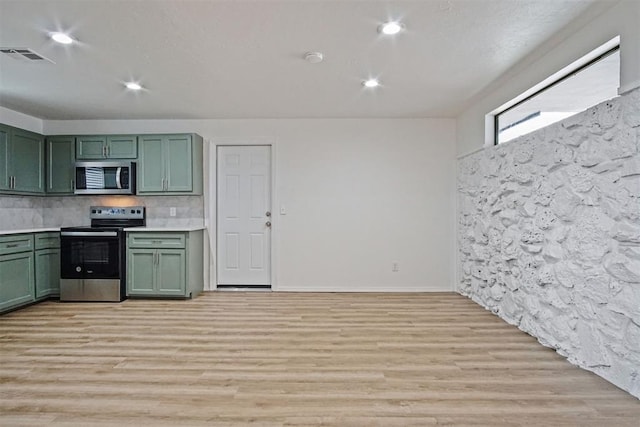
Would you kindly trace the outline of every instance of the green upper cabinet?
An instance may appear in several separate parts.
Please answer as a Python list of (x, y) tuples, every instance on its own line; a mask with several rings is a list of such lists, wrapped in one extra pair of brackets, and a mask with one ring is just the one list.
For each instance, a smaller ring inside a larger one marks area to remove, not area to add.
[(0, 124), (0, 190), (9, 190), (12, 182), (12, 180), (9, 174), (9, 166), (10, 146), (9, 142), (10, 134), (10, 127), (2, 124)]
[(19, 192), (44, 193), (44, 162), (45, 158), (44, 153), (44, 136), (35, 133), (13, 128), (11, 136), (13, 160), (11, 169), (14, 177), (13, 190)]
[(74, 194), (74, 188), (75, 136), (56, 136), (54, 137), (48, 137), (46, 141), (46, 168), (47, 173), (46, 190), (47, 194)]
[(76, 139), (76, 158), (80, 160), (118, 159), (137, 159), (137, 136), (133, 135), (122, 135), (118, 136), (104, 135), (96, 136), (78, 136)]
[(185, 134), (183, 135), (144, 135), (139, 137), (140, 153), (140, 159), (138, 167), (138, 193), (143, 194), (202, 194), (202, 137), (194, 134)]
[(147, 135), (139, 137), (140, 153), (140, 160), (138, 164), (138, 193), (147, 193), (151, 192), (160, 193), (164, 192), (165, 174), (164, 168), (165, 158), (165, 140), (163, 136)]
[(77, 142), (76, 147), (76, 158), (85, 160), (98, 159), (102, 159), (106, 158), (106, 136), (81, 136), (76, 138)]
[(133, 135), (126, 135), (122, 136), (107, 136), (107, 152), (108, 158), (121, 159), (135, 159), (138, 157), (137, 146), (137, 136)]
[(0, 188), (3, 192), (22, 193), (44, 193), (45, 186), (44, 160), (44, 137), (38, 134), (4, 125), (0, 125)]

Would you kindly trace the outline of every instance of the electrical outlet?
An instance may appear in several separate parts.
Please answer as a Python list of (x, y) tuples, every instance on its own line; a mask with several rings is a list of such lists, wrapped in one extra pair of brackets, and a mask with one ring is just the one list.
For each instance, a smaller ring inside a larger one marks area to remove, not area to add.
[(170, 207), (170, 211), (169, 214), (171, 217), (175, 217), (176, 215), (176, 207)]
[(397, 262), (392, 262), (392, 272), (399, 272), (399, 263)]

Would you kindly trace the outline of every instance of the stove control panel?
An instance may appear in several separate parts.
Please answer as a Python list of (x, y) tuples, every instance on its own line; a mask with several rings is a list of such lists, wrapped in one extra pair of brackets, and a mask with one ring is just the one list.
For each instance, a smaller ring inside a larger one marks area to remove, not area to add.
[(143, 206), (115, 207), (105, 206), (90, 206), (90, 219), (145, 219), (145, 207)]

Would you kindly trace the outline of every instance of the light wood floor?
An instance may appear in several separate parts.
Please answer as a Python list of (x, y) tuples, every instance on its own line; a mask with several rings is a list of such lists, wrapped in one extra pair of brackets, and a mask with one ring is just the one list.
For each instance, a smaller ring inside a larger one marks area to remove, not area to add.
[(205, 294), (192, 301), (128, 300), (120, 304), (44, 302), (0, 317), (0, 425), (72, 425), (239, 426), (318, 426), (541, 425), (640, 426), (640, 401), (591, 373), (574, 367), (554, 352), (459, 294), (350, 294), (217, 292)]

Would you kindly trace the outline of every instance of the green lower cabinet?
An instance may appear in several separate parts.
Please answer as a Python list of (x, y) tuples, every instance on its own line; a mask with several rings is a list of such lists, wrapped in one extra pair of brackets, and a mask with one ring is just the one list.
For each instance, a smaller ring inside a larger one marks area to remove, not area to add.
[(35, 298), (38, 299), (59, 295), (60, 283), (60, 249), (44, 249), (35, 251), (35, 269), (36, 273), (35, 282)]
[(195, 296), (203, 290), (202, 230), (192, 232), (172, 232), (150, 233), (143, 232), (127, 233), (127, 296), (136, 296), (189, 298)]
[(130, 249), (128, 253), (127, 278), (127, 291), (128, 295), (146, 295), (153, 296), (156, 292), (155, 286), (156, 274), (156, 250), (140, 249), (136, 250)]
[(32, 234), (28, 233), (11, 234), (0, 236), (0, 312), (12, 310), (45, 298), (59, 295), (60, 269), (60, 232), (41, 232)]
[(19, 306), (34, 301), (34, 255), (33, 251), (29, 251), (5, 255), (0, 255), (0, 311)]
[(156, 282), (158, 291), (161, 295), (165, 295), (184, 296), (186, 288), (185, 261), (185, 250), (158, 250), (158, 258)]
[(175, 250), (157, 249), (153, 250), (143, 249), (129, 251), (128, 284), (128, 295), (168, 296), (184, 297), (186, 292), (185, 257), (185, 250)]

